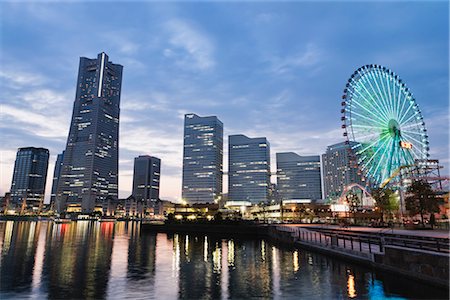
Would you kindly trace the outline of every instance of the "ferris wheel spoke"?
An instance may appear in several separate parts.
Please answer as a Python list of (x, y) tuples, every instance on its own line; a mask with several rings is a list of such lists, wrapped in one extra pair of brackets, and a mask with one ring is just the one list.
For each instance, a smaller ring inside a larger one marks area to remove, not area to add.
[(385, 155), (387, 151), (391, 146), (393, 142), (393, 141), (394, 140), (390, 139), (388, 144), (387, 145), (384, 149), (384, 150), (381, 155), (377, 165), (375, 169), (374, 168), (374, 173), (376, 174), (381, 164), (381, 162), (384, 162), (385, 160)]
[[(375, 152), (371, 157), (366, 163), (366, 165), (372, 161), (376, 156), (380, 150), (382, 150), (384, 145), (388, 142), (390, 141), (387, 139), (385, 139)], [(362, 152), (360, 153), (367, 151), (368, 148), (369, 150), (369, 147), (365, 147), (367, 148), (363, 151), (359, 151), (357, 152)], [(378, 140), (375, 142), (379, 142)]]
[(408, 115), (408, 113), (413, 106), (414, 106), (414, 102), (410, 100), (410, 103), (406, 111), (401, 117), (399, 121), (400, 125), (402, 123), (404, 118)]
[[(418, 116), (416, 115), (419, 115), (419, 112), (418, 111), (412, 112), (406, 120), (406, 115), (402, 116), (402, 117), (399, 122), (401, 126), (406, 124), (414, 118)], [(403, 120), (404, 118), (405, 120)]]
[[(371, 114), (374, 114), (374, 111), (380, 110), (380, 108), (377, 109), (361, 92), (355, 89), (355, 92), (367, 103), (375, 110), (373, 111), (368, 110)], [(385, 111), (381, 110), (380, 113), (381, 113), (381, 117), (377, 117), (386, 123), (388, 120), (387, 116), (385, 113)], [(373, 97), (369, 94), (371, 93), (366, 93), (370, 96), (368, 97)], [(357, 102), (359, 105), (363, 107), (361, 103), (360, 105), (359, 102)], [(377, 102), (373, 99), (374, 103), (376, 103)], [(363, 108), (367, 110), (367, 108)], [(354, 93), (353, 90), (352, 93)]]
[[(389, 119), (389, 116), (388, 111), (386, 107), (384, 107), (383, 103), (380, 103), (380, 104), (372, 97), (372, 93), (369, 92), (367, 88), (363, 85), (363, 87), (367, 94), (369, 95), (373, 102), (383, 114), (386, 120), (386, 123)], [(378, 94), (373, 86), (371, 82), (371, 80), (369, 80), (369, 75), (367, 75), (363, 77), (362, 80), (364, 83), (368, 83), (372, 90), (373, 94), (378, 95)], [(380, 93), (379, 95), (382, 99), (382, 95)], [(371, 76), (372, 80), (374, 79)]]
[(404, 94), (406, 93), (406, 91), (402, 85), (401, 89), (403, 93), (402, 94), (401, 100), (402, 104), (400, 109), (398, 113), (398, 119), (399, 119), (404, 115), (403, 112), (404, 109), (406, 104), (409, 102), (408, 95)]
[(407, 132), (405, 133), (412, 134), (422, 136), (424, 136), (424, 134), (422, 133), (411, 131), (405, 130), (401, 129), (403, 130), (400, 132), (404, 133)]
[(401, 90), (402, 92), (402, 88), (398, 82), (396, 82), (395, 85), (398, 89), (398, 94), (396, 98), (396, 119), (398, 120), (400, 117), (401, 98), (402, 95)]
[(368, 76), (363, 74), (361, 76), (361, 80), (362, 82), (370, 85), (372, 89), (372, 93), (367, 89), (365, 85), (361, 85), (366, 94), (369, 96), (372, 101), (372, 102), (367, 99), (367, 98), (363, 96), (364, 100), (370, 105), (374, 108), (375, 111), (380, 111), (380, 112), (388, 122), (388, 116), (387, 111), (384, 107), (380, 106), (378, 102), (372, 95), (373, 94), (378, 95), (377, 94), (377, 93), (371, 84), (370, 80), (368, 80)]
[(408, 138), (409, 139), (413, 140), (418, 143), (422, 145), (426, 145), (427, 144), (422, 141), (418, 140), (410, 135), (406, 133), (405, 133), (401, 135), (403, 135), (403, 136)]
[(396, 86), (394, 85), (391, 86), (391, 75), (389, 74), (387, 74), (385, 80), (386, 78), (386, 84), (388, 89), (389, 97), (389, 101), (392, 114), (393, 119), (394, 118), (396, 117), (395, 98), (395, 91), (393, 88)]
[(351, 114), (354, 114), (362, 118), (363, 118), (368, 121), (369, 124), (373, 124), (375, 122), (379, 122), (375, 124), (377, 124), (380, 125), (384, 123), (384, 120), (380, 120), (376, 115), (371, 112), (368, 113), (372, 114), (370, 115), (376, 118), (376, 120), (372, 119), (367, 116), (360, 114), (354, 111), (351, 111)]
[(376, 73), (376, 76), (381, 86), (385, 97), (384, 98), (387, 108), (388, 106), (389, 113), (391, 118), (393, 117), (392, 115), (392, 111), (389, 102), (389, 94), (384, 84), (383, 76), (380, 71), (379, 69)]
[(396, 90), (397, 85), (396, 84), (395, 79), (393, 75), (390, 75), (389, 78), (390, 86), (392, 86), (392, 100), (394, 115), (394, 116), (397, 120), (398, 118), (397, 114), (398, 114), (397, 100), (396, 95), (397, 95)]
[(373, 143), (368, 146), (367, 146), (363, 149), (359, 151), (358, 152), (358, 153), (362, 153), (366, 151), (374, 146), (376, 146), (374, 145), (380, 142), (377, 138), (377, 140), (373, 142)]
[(387, 103), (386, 103), (385, 99), (386, 95), (384, 93), (384, 97), (378, 82), (378, 81), (374, 74), (370, 73), (369, 74), (370, 78), (371, 77), (375, 84), (379, 92), (380, 98), (381, 101), (380, 101), (383, 105), (384, 108), (385, 106), (387, 117), (388, 115), (388, 119), (391, 118)]

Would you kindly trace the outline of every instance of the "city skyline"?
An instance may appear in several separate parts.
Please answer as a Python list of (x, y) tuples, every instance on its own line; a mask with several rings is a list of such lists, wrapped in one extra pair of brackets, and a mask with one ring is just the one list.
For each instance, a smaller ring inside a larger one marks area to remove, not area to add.
[[(2, 10), (9, 13), (2, 16), (3, 29), (1, 62), (2, 116), (1, 176), (0, 195), (9, 191), (15, 155), (18, 147), (45, 147), (50, 149), (50, 163), (48, 176), (52, 176), (57, 154), (63, 152), (69, 129), (71, 109), (74, 100), (77, 63), (80, 56), (93, 57), (103, 50), (125, 67), (122, 102), (119, 184), (119, 198), (131, 195), (133, 157), (148, 154), (162, 158), (161, 199), (180, 200), (181, 182), (183, 115), (187, 113), (216, 116), (224, 122), (224, 136), (240, 133), (250, 136), (266, 136), (271, 142), (273, 172), (276, 152), (292, 151), (304, 155), (322, 155), (327, 146), (344, 140), (340, 126), (340, 97), (346, 81), (354, 70), (367, 63), (384, 64), (400, 75), (414, 94), (423, 113), (430, 137), (431, 158), (439, 158), (445, 168), (443, 173), (448, 174), (448, 25), (448, 3), (435, 3), (424, 5), (419, 3), (339, 4), (328, 5), (301, 3), (277, 5), (265, 4), (137, 5), (132, 9), (137, 22), (158, 15), (145, 29), (135, 29), (131, 17), (120, 24), (110, 23), (105, 19), (83, 23), (73, 18), (82, 12), (90, 16), (98, 14), (101, 5), (93, 4), (88, 12), (85, 4), (52, 4), (2, 3)], [(356, 29), (357, 21), (342, 20), (340, 14), (365, 15), (366, 22)], [(118, 3), (102, 8), (116, 15), (127, 5)], [(385, 27), (369, 22), (381, 13), (386, 20)], [(337, 39), (358, 44), (351, 49), (337, 46)], [(38, 31), (36, 27), (52, 28), (61, 23), (53, 35), (45, 36), (46, 30)], [(81, 36), (80, 30), (87, 27), (105, 29)], [(27, 15), (26, 21), (20, 25), (14, 23), (19, 13)], [(227, 161), (227, 138), (224, 142), (224, 170), (228, 170)], [(374, 38), (361, 44), (363, 32), (369, 32)], [(419, 17), (428, 20), (418, 27), (412, 23)], [(50, 197), (51, 180), (47, 180), (46, 203)], [(307, 15), (323, 16), (323, 25)], [(337, 32), (329, 26), (338, 24), (346, 30)], [(194, 8), (210, 12), (210, 16), (200, 15)], [(208, 26), (211, 17), (217, 19), (217, 25)], [(374, 47), (382, 36), (384, 47)], [(402, 18), (402, 23), (396, 23), (396, 18)], [(17, 33), (23, 37), (17, 42)], [(228, 183), (224, 180), (224, 193)]]

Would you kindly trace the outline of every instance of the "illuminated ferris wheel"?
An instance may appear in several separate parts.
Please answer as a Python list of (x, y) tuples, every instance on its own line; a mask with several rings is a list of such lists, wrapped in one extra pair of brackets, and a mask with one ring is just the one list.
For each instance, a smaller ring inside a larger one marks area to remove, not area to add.
[(344, 92), (342, 106), (344, 135), (355, 152), (359, 168), (372, 185), (378, 186), (391, 176), (394, 172), (402, 166), (413, 165), (416, 159), (427, 159), (429, 148), (427, 132), (422, 115), (411, 92), (397, 75), (387, 68), (379, 65), (365, 65), (354, 72), (349, 79)]

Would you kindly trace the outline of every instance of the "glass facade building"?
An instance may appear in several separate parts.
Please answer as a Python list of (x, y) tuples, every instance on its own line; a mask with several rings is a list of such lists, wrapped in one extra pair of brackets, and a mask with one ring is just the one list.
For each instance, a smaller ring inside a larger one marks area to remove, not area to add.
[(55, 202), (56, 198), (56, 194), (59, 180), (61, 173), (61, 169), (63, 161), (64, 151), (62, 153), (57, 155), (57, 159), (55, 163), (54, 172), (52, 183), (51, 195), (50, 202), (52, 207), (54, 207)]
[(157, 200), (159, 200), (160, 182), (161, 159), (151, 156), (146, 155), (137, 157), (134, 160), (133, 187), (132, 196), (138, 201), (143, 201), (146, 207), (154, 207)]
[(352, 149), (357, 143), (353, 142), (344, 142), (336, 144), (327, 147), (326, 153), (322, 155), (323, 182), (324, 186), (324, 194), (325, 198), (335, 198), (339, 197), (346, 186), (353, 183), (357, 183), (364, 186), (363, 178), (359, 171), (355, 155)]
[(239, 201), (250, 202), (254, 204), (267, 201), (269, 196), (270, 182), (270, 147), (269, 143), (265, 137), (255, 138), (250, 138), (244, 135), (229, 135), (229, 170), (228, 174), (229, 180), (228, 201)]
[[(43, 203), (44, 199), (49, 157), (49, 150), (44, 148), (27, 147), (25, 148), (19, 148), (17, 153), (14, 167), (13, 176), (10, 192), (11, 192), (11, 203), (15, 208), (22, 207), (27, 210), (38, 210)], [(24, 204), (25, 199), (25, 206), (21, 206)]]
[(75, 207), (80, 207), (82, 212), (92, 212), (96, 205), (100, 205), (107, 197), (118, 198), (118, 158), (120, 101), (123, 66), (111, 62), (106, 54), (102, 52), (94, 59), (82, 57), (80, 60), (76, 92), (72, 118), (62, 166), (61, 175), (56, 194), (57, 210), (61, 212), (70, 206)]
[(218, 200), (222, 193), (223, 159), (223, 123), (215, 116), (201, 117), (195, 114), (186, 114), (184, 121), (184, 138), (183, 161), (182, 188), (182, 196), (183, 200), (190, 204), (197, 203), (213, 203)]
[(317, 200), (322, 198), (320, 156), (301, 156), (292, 152), (287, 152), (285, 153), (276, 153), (277, 175), (277, 184), (279, 196), (284, 200), (291, 199), (306, 199)]

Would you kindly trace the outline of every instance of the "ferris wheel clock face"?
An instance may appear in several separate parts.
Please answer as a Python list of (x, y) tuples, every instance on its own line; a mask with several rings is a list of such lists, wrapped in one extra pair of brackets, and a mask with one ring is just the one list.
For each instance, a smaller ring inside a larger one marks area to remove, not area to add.
[(428, 158), (429, 144), (424, 121), (418, 106), (411, 92), (396, 74), (387, 68), (377, 65), (366, 65), (355, 71), (349, 79), (344, 92), (341, 111), (344, 131), (344, 135), (350, 143), (357, 159), (359, 167), (371, 185), (378, 186), (391, 176), (400, 166), (412, 165), (416, 159), (424, 159)]

